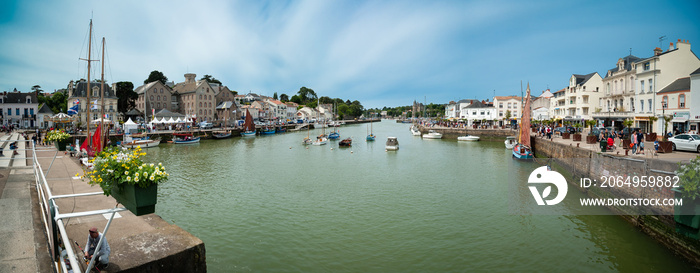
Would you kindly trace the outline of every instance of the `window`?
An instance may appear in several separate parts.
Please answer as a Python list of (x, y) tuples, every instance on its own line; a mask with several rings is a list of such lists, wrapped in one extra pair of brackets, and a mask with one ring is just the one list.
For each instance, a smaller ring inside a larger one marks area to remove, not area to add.
[(163, 92), (163, 88), (161, 88), (160, 91), (161, 95)]
[(679, 95), (679, 108), (685, 108), (685, 96), (686, 95), (683, 94)]
[(652, 110), (652, 99), (648, 99), (648, 108), (649, 108), (648, 112), (651, 112)]
[(653, 84), (652, 79), (650, 79), (648, 80), (649, 88), (649, 93), (652, 93), (653, 91)]
[(7, 115), (10, 116), (12, 115), (12, 111), (11, 110), (13, 109), (9, 108), (7, 110)]
[(609, 95), (610, 93), (610, 83), (607, 83), (606, 90), (606, 95)]
[(202, 107), (202, 102), (200, 100), (199, 106)]
[(154, 101), (154, 97), (152, 94), (150, 97), (151, 102), (152, 101)]
[(635, 106), (634, 102), (634, 98), (630, 98), (630, 102), (629, 104), (631, 107), (630, 111), (634, 112), (635, 111), (634, 104)]
[(664, 109), (668, 108), (668, 96), (663, 96), (662, 101), (662, 109)]
[(20, 116), (20, 108), (16, 108), (16, 115), (19, 116)]
[(474, 110), (473, 112), (472, 110), (472, 115), (476, 115), (477, 113), (478, 112)]
[(644, 101), (642, 100), (640, 100), (640, 112), (644, 112)]
[(644, 87), (645, 89), (644, 83), (645, 83), (643, 79), (641, 82), (640, 80), (640, 88), (641, 86), (640, 91), (640, 93), (644, 93)]
[(650, 64), (651, 63), (647, 62), (645, 63), (644, 64), (644, 71), (646, 71), (650, 70)]

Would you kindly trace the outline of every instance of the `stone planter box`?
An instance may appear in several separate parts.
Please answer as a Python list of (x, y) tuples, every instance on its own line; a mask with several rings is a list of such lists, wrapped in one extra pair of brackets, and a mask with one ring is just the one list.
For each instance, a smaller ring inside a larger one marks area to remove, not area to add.
[(661, 153), (672, 153), (673, 147), (673, 143), (669, 141), (660, 141), (659, 144), (658, 152)]
[(589, 144), (594, 144), (598, 142), (598, 137), (594, 135), (588, 135), (586, 138), (586, 143)]
[(118, 202), (122, 204), (133, 213), (137, 216), (148, 214), (155, 212), (155, 206), (157, 202), (157, 184), (153, 184), (146, 188), (142, 188), (138, 186), (127, 184), (122, 184), (121, 186), (113, 189), (112, 191), (112, 195)]
[(573, 140), (576, 141), (581, 141), (582, 139), (582, 135), (580, 134), (574, 134), (573, 136)]
[(562, 136), (563, 139), (570, 139), (570, 133), (563, 133)]

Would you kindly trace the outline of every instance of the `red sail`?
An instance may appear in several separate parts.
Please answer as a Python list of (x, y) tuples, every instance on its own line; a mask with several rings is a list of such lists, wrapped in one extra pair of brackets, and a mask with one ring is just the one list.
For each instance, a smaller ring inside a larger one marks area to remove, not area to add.
[(246, 110), (245, 122), (244, 125), (245, 131), (255, 131), (255, 127), (253, 121), (253, 119), (248, 110), (247, 108)]
[(521, 143), (526, 146), (530, 147), (530, 124), (531, 108), (530, 104), (531, 100), (530, 97), (530, 93), (529, 82), (526, 90), (527, 94), (525, 100), (525, 104), (523, 109), (521, 125)]

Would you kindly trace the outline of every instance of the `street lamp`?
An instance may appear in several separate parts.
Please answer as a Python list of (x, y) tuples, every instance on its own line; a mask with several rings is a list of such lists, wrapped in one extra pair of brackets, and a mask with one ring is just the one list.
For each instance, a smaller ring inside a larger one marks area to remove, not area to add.
[[(666, 102), (662, 102), (662, 118), (665, 119), (665, 110), (667, 106), (667, 103)], [(666, 135), (667, 128), (667, 124), (665, 121), (664, 123), (664, 131), (663, 133), (665, 137)]]

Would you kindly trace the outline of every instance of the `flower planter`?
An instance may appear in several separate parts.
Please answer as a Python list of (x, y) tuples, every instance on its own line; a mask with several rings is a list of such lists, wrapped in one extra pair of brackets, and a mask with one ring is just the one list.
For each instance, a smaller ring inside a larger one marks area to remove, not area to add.
[[(683, 198), (683, 206), (674, 206), (674, 219), (676, 223), (676, 232), (687, 236), (694, 239), (700, 239), (700, 199), (693, 200), (689, 198)], [(679, 189), (674, 188), (675, 198), (680, 199), (682, 198), (682, 194)]]
[(157, 202), (157, 184), (153, 184), (146, 188), (142, 188), (138, 186), (129, 184), (121, 184), (121, 186), (115, 187), (112, 191), (112, 195), (118, 202), (122, 204), (133, 213), (137, 216), (153, 213), (155, 210), (155, 206)]
[(655, 133), (650, 133), (646, 135), (646, 141), (648, 141), (652, 142), (657, 140), (657, 134)]
[(631, 149), (630, 144), (631, 146), (631, 140), (629, 139), (623, 139), (623, 148), (627, 150), (627, 149)]
[(573, 140), (576, 141), (581, 141), (582, 139), (582, 135), (580, 134), (574, 134), (573, 136)]
[(563, 133), (562, 136), (563, 139), (570, 139), (570, 133)]
[(673, 143), (669, 141), (662, 141), (660, 142), (659, 143), (659, 147), (657, 152), (662, 153), (672, 153), (673, 147)]
[(598, 137), (594, 135), (588, 135), (586, 138), (586, 143), (589, 144), (594, 144), (598, 141)]
[(66, 151), (66, 147), (68, 143), (68, 142), (64, 140), (65, 141), (55, 141), (54, 144), (58, 151)]
[(531, 128), (531, 132), (533, 133), (537, 133), (537, 128)]

